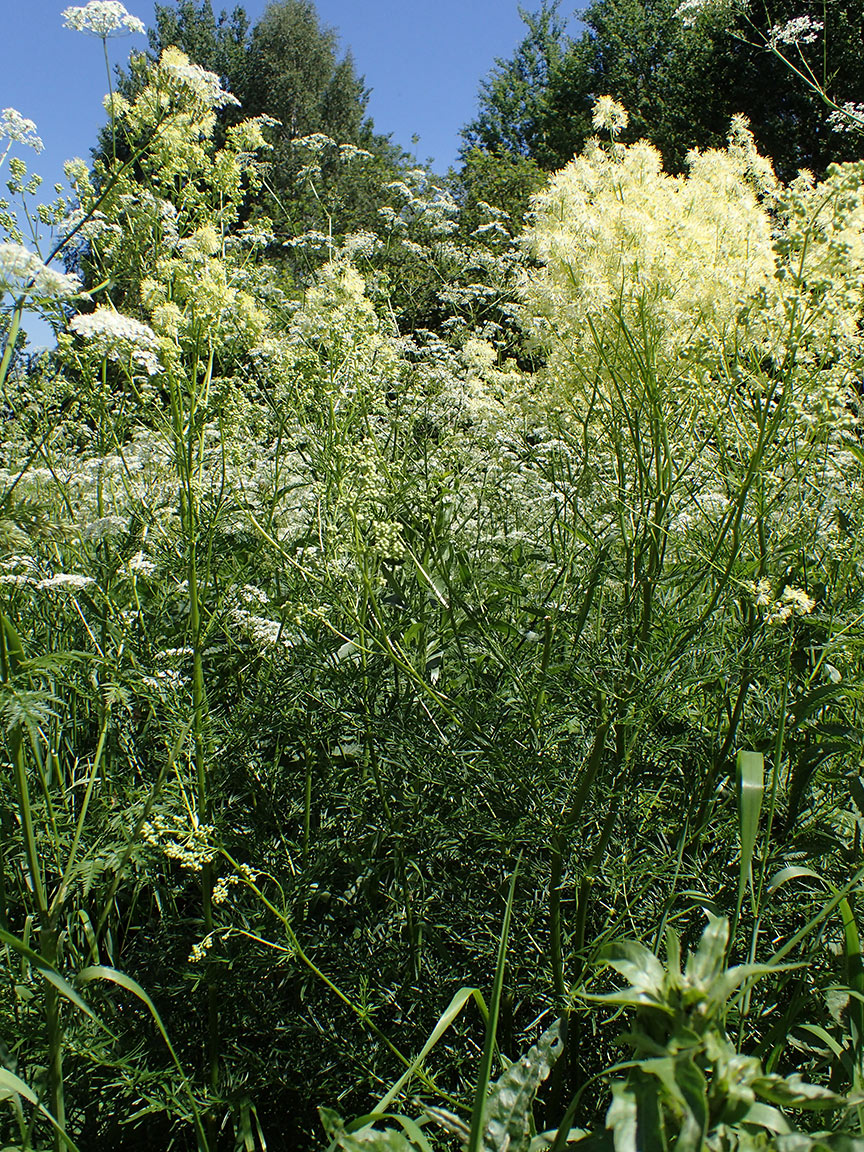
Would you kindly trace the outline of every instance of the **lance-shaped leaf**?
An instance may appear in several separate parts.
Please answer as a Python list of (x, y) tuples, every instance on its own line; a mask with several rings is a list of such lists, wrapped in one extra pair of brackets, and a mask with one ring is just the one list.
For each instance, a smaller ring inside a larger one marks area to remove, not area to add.
[(532, 1105), (539, 1086), (548, 1077), (550, 1069), (562, 1052), (561, 1020), (555, 1022), (521, 1058), (510, 1065), (493, 1086), (486, 1101), (483, 1146), (484, 1152), (524, 1152), (530, 1142), (529, 1131)]

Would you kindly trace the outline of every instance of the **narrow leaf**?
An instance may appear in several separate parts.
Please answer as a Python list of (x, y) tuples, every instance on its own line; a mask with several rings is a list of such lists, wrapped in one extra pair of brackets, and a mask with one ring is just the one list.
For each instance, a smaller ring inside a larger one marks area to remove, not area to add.
[(764, 792), (764, 759), (762, 754), (743, 750), (738, 753), (736, 760), (736, 768), (738, 787), (738, 805), (740, 848), (739, 892), (739, 907), (749, 881), (751, 889), (751, 898), (755, 899), (752, 887), (752, 863), (758, 831), (760, 814)]

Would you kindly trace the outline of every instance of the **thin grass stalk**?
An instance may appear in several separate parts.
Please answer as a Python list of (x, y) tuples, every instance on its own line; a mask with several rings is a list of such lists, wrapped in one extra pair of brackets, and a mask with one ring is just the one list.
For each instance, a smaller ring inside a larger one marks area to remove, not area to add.
[(498, 1021), (503, 991), (508, 941), (517, 880), (521, 859), (521, 854), (511, 877), (499, 942), (494, 979), (488, 1007), (488, 1014), (483, 1051), (476, 1085), (466, 1152), (481, 1152), (485, 1125), (486, 1100), (491, 1079), (495, 1050)]

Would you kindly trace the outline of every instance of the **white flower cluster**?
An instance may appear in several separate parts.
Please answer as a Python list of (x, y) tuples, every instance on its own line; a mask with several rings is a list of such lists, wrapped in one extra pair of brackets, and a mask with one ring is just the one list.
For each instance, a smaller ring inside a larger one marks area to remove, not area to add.
[(290, 646), (291, 642), (283, 633), (283, 626), (277, 621), (256, 615), (244, 609), (237, 608), (232, 611), (231, 616), (240, 629), (250, 640), (263, 648), (270, 647), (280, 643)]
[(124, 5), (117, 0), (91, 0), (84, 6), (71, 6), (63, 11), (64, 27), (103, 39), (135, 33), (144, 34), (146, 30), (143, 21), (129, 14)]
[(10, 107), (2, 110), (0, 114), (0, 138), (5, 138), (12, 142), (19, 143), (32, 148), (38, 153), (42, 152), (44, 147), (42, 140), (38, 135), (36, 125), (33, 121), (22, 116), (16, 109)]
[(79, 591), (96, 586), (96, 582), (93, 578), (75, 573), (59, 573), (38, 582), (34, 586), (39, 590), (64, 590)]
[(119, 313), (106, 306), (99, 306), (93, 313), (76, 315), (70, 322), (70, 329), (75, 333), (92, 344), (99, 353), (114, 361), (129, 356), (151, 376), (161, 371), (156, 354), (159, 348), (159, 339), (149, 326)]
[(682, 0), (675, 13), (682, 21), (684, 27), (693, 27), (703, 16), (708, 17), (720, 16), (729, 12), (734, 6), (736, 0)]
[(769, 32), (767, 46), (774, 49), (780, 45), (790, 45), (809, 44), (815, 42), (824, 26), (822, 21), (815, 20), (806, 14), (792, 19), (783, 24), (779, 24), (772, 27)]
[(169, 47), (163, 51), (159, 64), (161, 70), (173, 81), (185, 88), (209, 108), (214, 109), (229, 105), (240, 106), (240, 101), (230, 93), (223, 89), (218, 76), (189, 61), (188, 57), (177, 48)]
[(80, 290), (81, 284), (77, 276), (58, 272), (44, 264), (38, 256), (18, 243), (0, 243), (0, 293), (9, 292), (18, 295), (63, 298), (72, 296)]
[(831, 112), (827, 119), (829, 126), (834, 130), (840, 132), (859, 131), (864, 130), (864, 104), (856, 102), (845, 102), (840, 108)]
[(143, 551), (138, 551), (129, 559), (129, 567), (132, 572), (145, 577), (152, 576), (157, 570), (157, 565), (148, 558), (146, 556)]

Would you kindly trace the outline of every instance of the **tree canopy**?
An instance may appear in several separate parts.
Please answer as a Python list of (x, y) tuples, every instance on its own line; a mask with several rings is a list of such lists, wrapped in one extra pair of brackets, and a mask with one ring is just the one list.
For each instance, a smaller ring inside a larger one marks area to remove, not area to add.
[[(648, 138), (661, 152), (669, 171), (683, 171), (689, 149), (723, 146), (732, 116), (743, 113), (750, 121), (758, 147), (773, 160), (780, 176), (789, 179), (803, 168), (822, 174), (830, 162), (855, 159), (862, 153), (858, 137), (832, 130), (818, 85), (840, 103), (854, 98), (864, 88), (864, 67), (860, 51), (860, 7), (852, 0), (841, 0), (828, 6), (779, 4), (764, 12), (740, 7), (701, 17), (690, 26), (681, 18), (679, 0), (593, 0), (582, 16), (584, 28), (579, 36), (569, 39), (557, 18), (558, 0), (546, 1), (537, 16), (523, 15), (530, 31), (508, 62), (499, 60), (489, 77), (481, 84), (478, 115), (464, 129), (466, 168), (470, 149), (479, 147), (494, 155), (527, 156), (549, 172), (560, 167), (579, 151), (592, 133), (590, 109), (596, 97), (607, 94), (623, 104), (631, 117), (626, 139)], [(803, 15), (826, 27), (818, 42), (783, 43), (781, 30), (790, 19)], [(785, 62), (765, 47), (778, 43), (801, 74), (796, 76)]]

